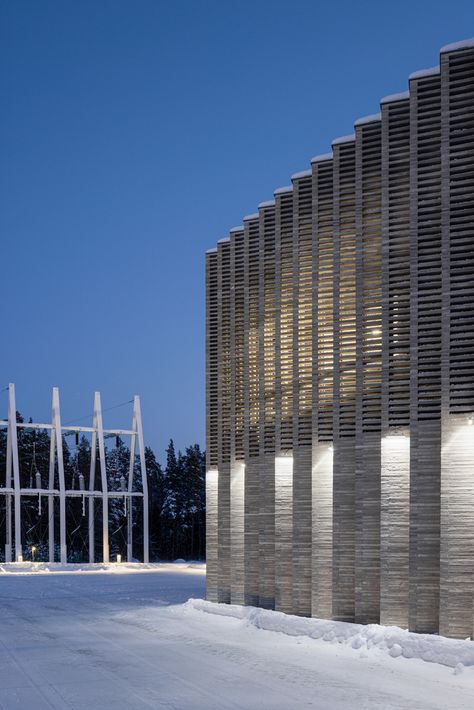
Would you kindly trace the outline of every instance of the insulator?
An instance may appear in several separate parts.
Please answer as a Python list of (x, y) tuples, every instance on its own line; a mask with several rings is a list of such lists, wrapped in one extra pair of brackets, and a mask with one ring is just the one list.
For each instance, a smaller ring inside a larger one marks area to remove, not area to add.
[(37, 470), (35, 474), (35, 484), (37, 489), (41, 489), (42, 485), (41, 476), (40, 472)]
[(120, 479), (120, 486), (122, 491), (126, 491), (127, 489), (126, 484), (126, 480), (124, 476), (121, 476)]
[(84, 490), (85, 488), (84, 476), (81, 472), (79, 475), (79, 488), (80, 490)]

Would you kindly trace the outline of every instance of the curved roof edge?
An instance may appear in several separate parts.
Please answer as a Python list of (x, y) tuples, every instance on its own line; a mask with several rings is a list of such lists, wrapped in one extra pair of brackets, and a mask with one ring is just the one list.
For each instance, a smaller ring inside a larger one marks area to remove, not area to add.
[(298, 179), (312, 176), (312, 169), (308, 169), (303, 171), (297, 172), (291, 175), (291, 180), (295, 180)]
[(438, 64), (437, 66), (430, 68), (419, 70), (414, 72), (409, 75), (409, 80), (417, 79), (432, 76), (438, 75), (440, 72), (440, 67)]
[(381, 114), (379, 111), (378, 113), (366, 116), (360, 118), (355, 121), (354, 126), (358, 126), (367, 124), (379, 121), (381, 121)]
[(350, 135), (342, 136), (337, 138), (332, 141), (331, 145), (337, 145), (350, 142), (355, 141), (355, 134), (348, 134)]
[(392, 103), (403, 100), (408, 99), (410, 95), (408, 90), (404, 92), (401, 92), (396, 94), (392, 94), (384, 97), (380, 100), (380, 104)]
[(250, 214), (243, 217), (243, 221), (249, 221), (257, 219), (259, 219), (259, 214), (257, 213), (252, 213), (254, 214)]
[(314, 156), (311, 160), (311, 164), (328, 160), (332, 160), (333, 158), (333, 154), (332, 152), (330, 153), (322, 154)]
[(278, 188), (274, 191), (274, 195), (278, 195), (291, 192), (293, 191), (293, 185), (289, 185), (291, 186), (286, 186)]
[(264, 208), (271, 207), (275, 206), (275, 200), (267, 200), (269, 201), (264, 201), (258, 204), (258, 209)]
[(470, 39), (463, 40), (443, 46), (440, 50), (440, 54), (445, 53), (456, 51), (463, 49), (472, 48), (474, 47), (474, 38), (468, 38)]

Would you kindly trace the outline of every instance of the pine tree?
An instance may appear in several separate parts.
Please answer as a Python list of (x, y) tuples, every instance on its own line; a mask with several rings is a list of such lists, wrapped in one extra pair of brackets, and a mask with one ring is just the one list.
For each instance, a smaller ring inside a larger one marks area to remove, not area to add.
[(150, 540), (150, 555), (151, 559), (166, 557), (165, 542), (163, 538), (163, 529), (162, 524), (163, 508), (166, 494), (165, 489), (165, 477), (161, 467), (157, 461), (154, 453), (149, 447), (145, 447), (145, 459), (147, 474), (150, 516), (149, 520)]
[(165, 471), (165, 498), (163, 508), (163, 520), (165, 527), (164, 534), (164, 538), (168, 543), (167, 547), (170, 558), (174, 559), (184, 554), (183, 549), (183, 543), (185, 519), (185, 508), (184, 510), (185, 497), (183, 477), (183, 459), (180, 451), (176, 456), (173, 439), (171, 439), (167, 449), (167, 463)]
[(187, 557), (197, 559), (204, 557), (205, 531), (205, 457), (197, 443), (187, 448), (183, 459), (184, 479), (186, 484), (187, 518), (188, 539), (187, 542)]

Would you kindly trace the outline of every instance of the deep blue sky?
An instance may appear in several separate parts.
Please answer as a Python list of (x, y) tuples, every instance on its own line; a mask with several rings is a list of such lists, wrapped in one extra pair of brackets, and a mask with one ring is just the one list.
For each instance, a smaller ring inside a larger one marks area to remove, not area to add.
[[(51, 385), (60, 386), (64, 420), (90, 413), (94, 389), (102, 390), (104, 408), (141, 394), (146, 439), (162, 459), (166, 442), (171, 435), (180, 447), (195, 441), (204, 443), (204, 252), (279, 186), (288, 184), (291, 173), (308, 167), (312, 155), (329, 150), (332, 138), (352, 132), (354, 119), (377, 111), (380, 97), (406, 89), (409, 72), (437, 64), (440, 45), (474, 35), (474, 4), (470, 1), (391, 2), (240, 1), (82, 0), (0, 0), (0, 140), (1, 320), (0, 385), (16, 382), (19, 409), (40, 421), (49, 416)], [(118, 409), (106, 420), (109, 425), (128, 424), (129, 411)]]

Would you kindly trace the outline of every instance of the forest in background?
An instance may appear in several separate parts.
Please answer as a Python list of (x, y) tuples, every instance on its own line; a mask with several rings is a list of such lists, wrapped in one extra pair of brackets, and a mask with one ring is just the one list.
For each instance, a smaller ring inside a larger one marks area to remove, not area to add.
[[(190, 445), (184, 452), (176, 451), (171, 439), (166, 452), (166, 463), (162, 467), (151, 448), (146, 446), (145, 453), (149, 498), (150, 560), (205, 559), (205, 454), (197, 444)], [(22, 488), (48, 488), (50, 440), (48, 431), (25, 428), (17, 429), (20, 467), (20, 484)], [(48, 504), (45, 496), (22, 497), (22, 520), (23, 560), (48, 561)], [(66, 507), (68, 562), (87, 562), (89, 558), (88, 547), (89, 526), (85, 497), (67, 498)], [(91, 445), (87, 436), (63, 435), (63, 443), (66, 489), (80, 489), (84, 486), (89, 487)], [(106, 465), (109, 490), (119, 491), (128, 480), (130, 456), (129, 448), (119, 436), (106, 440)], [(111, 498), (109, 504), (110, 560), (114, 561), (118, 553), (126, 560), (127, 519), (123, 499)], [(142, 560), (143, 541), (142, 534), (142, 499), (134, 499), (133, 504), (133, 557)], [(96, 502), (94, 508), (96, 561), (101, 561), (102, 521), (101, 502)], [(0, 496), (0, 561), (4, 561), (6, 533), (6, 496)], [(7, 429), (0, 429), (0, 473), (3, 477), (0, 486), (5, 486)], [(57, 500), (55, 506), (55, 540), (59, 541), (59, 506)], [(134, 467), (137, 485), (136, 489), (140, 490), (139, 462), (136, 456)], [(100, 473), (97, 455), (96, 472), (96, 488), (100, 490)], [(24, 422), (21, 414), (17, 413), (17, 422)], [(56, 545), (56, 560), (59, 560), (59, 549)]]

